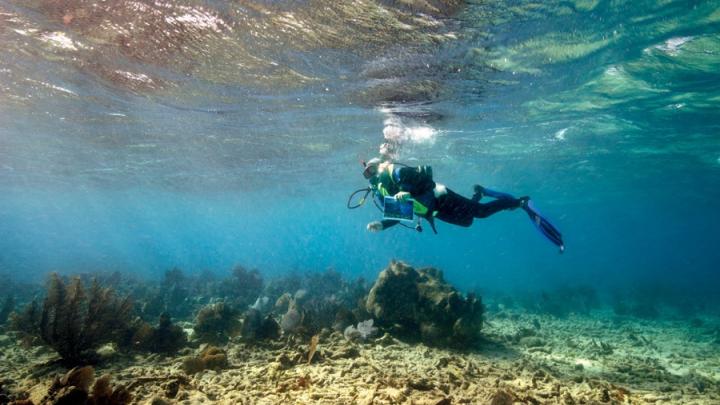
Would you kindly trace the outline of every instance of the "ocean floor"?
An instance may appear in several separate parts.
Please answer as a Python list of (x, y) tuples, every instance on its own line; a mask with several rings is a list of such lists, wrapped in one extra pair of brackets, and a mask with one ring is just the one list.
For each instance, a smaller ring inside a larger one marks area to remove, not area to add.
[[(476, 350), (463, 352), (404, 343), (387, 335), (361, 343), (350, 343), (338, 332), (320, 334), (316, 353), (308, 364), (308, 343), (284, 339), (253, 345), (232, 341), (221, 348), (227, 353), (228, 367), (220, 371), (206, 370), (193, 374), (186, 373), (183, 358), (201, 352), (204, 346), (184, 350), (175, 357), (119, 354), (109, 347), (101, 348), (102, 361), (96, 366), (95, 376), (110, 374), (113, 384), (126, 386), (134, 403), (147, 404), (179, 403), (264, 404), (545, 404), (629, 403), (634, 404), (720, 404), (720, 319), (670, 320), (646, 320), (616, 316), (611, 312), (596, 311), (589, 315), (572, 315), (562, 318), (527, 313), (519, 309), (486, 313), (483, 341)], [(0, 390), (15, 395), (24, 391), (35, 404), (41, 403), (54, 379), (68, 371), (56, 363), (57, 355), (49, 349), (40, 347), (25, 349), (10, 334), (0, 335)]]

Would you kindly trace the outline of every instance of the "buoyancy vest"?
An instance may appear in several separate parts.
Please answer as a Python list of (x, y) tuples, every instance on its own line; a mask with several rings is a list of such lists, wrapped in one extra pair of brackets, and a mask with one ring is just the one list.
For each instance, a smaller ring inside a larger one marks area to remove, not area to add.
[[(399, 184), (399, 173), (396, 169), (394, 164), (389, 164), (382, 172), (378, 173), (379, 180), (377, 186), (378, 191), (383, 198), (386, 196), (393, 196), (401, 191)], [(429, 208), (416, 199), (413, 199), (413, 210), (416, 215), (427, 218), (433, 216), (429, 212)]]

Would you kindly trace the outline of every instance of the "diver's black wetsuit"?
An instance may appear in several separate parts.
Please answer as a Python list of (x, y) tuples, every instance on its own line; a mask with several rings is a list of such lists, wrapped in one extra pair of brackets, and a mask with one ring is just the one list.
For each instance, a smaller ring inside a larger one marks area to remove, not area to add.
[[(521, 201), (517, 199), (502, 198), (486, 203), (479, 203), (480, 196), (476, 196), (471, 199), (464, 197), (449, 189), (437, 198), (434, 193), (435, 183), (432, 178), (432, 170), (428, 167), (401, 167), (393, 169), (392, 174), (386, 173), (381, 174), (378, 180), (391, 196), (400, 191), (410, 192), (412, 197), (428, 208), (428, 212), (423, 217), (433, 225), (433, 217), (458, 226), (469, 227), (475, 218), (485, 218), (500, 211), (519, 207)], [(396, 225), (400, 221), (392, 220), (382, 220), (383, 229)]]
[(510, 199), (499, 199), (486, 203), (481, 203), (462, 196), (447, 188), (447, 193), (436, 199), (436, 207), (437, 213), (435, 217), (446, 222), (460, 226), (469, 227), (472, 223), (474, 218), (485, 218), (500, 211), (513, 208), (517, 208), (520, 204), (518, 200)]

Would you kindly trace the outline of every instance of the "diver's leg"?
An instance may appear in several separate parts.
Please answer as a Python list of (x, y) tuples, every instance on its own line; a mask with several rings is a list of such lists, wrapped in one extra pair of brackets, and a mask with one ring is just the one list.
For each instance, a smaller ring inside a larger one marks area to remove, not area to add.
[(499, 198), (488, 203), (480, 203), (462, 196), (447, 188), (446, 193), (437, 198), (437, 204), (436, 208), (437, 212), (436, 218), (457, 225), (467, 227), (471, 225), (474, 218), (485, 218), (498, 212), (503, 210), (514, 209), (522, 206), (527, 203), (528, 197), (516, 198), (510, 196), (509, 198)]
[(435, 217), (445, 222), (465, 227), (469, 227), (472, 223), (474, 218), (475, 208), (476, 203), (444, 187), (443, 192), (436, 200), (436, 208), (437, 213)]
[(480, 218), (485, 218), (503, 210), (512, 210), (526, 205), (530, 197), (522, 197), (520, 198), (500, 198), (488, 203), (476, 203), (476, 210), (473, 217)]
[(473, 191), (474, 193), (471, 199), (471, 201), (475, 202), (479, 202), (482, 198), (484, 194), (484, 188), (477, 184), (473, 186)]

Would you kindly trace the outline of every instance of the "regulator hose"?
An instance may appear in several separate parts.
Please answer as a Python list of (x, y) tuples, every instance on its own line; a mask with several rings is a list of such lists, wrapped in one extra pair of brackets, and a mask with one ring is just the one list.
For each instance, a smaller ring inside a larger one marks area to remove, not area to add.
[[(369, 186), (365, 188), (359, 189), (353, 192), (349, 197), (347, 203), (347, 209), (355, 209), (360, 207), (364, 205), (368, 196), (372, 190)], [(355, 196), (362, 192), (366, 193), (362, 196), (357, 204), (351, 204)]]

